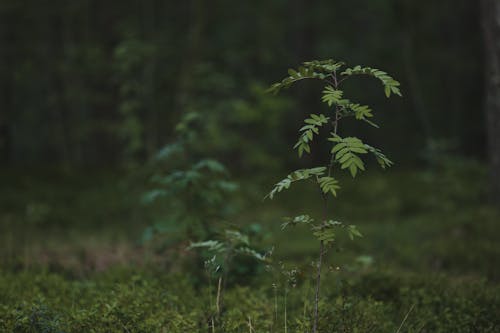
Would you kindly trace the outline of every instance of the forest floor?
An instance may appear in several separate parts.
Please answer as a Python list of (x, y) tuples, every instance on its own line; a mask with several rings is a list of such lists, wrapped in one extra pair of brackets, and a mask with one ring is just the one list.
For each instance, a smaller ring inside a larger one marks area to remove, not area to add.
[[(299, 187), (272, 201), (262, 201), (269, 182), (257, 181), (244, 187), (232, 224), (254, 227), (253, 241), (262, 252), (274, 248), (272, 262), (264, 266), (247, 259), (236, 263), (230, 275), (222, 313), (217, 314), (215, 303), (216, 283), (205, 275), (202, 267), (195, 267), (196, 257), (185, 250), (189, 240), (170, 247), (141, 242), (141, 235), (158, 213), (140, 204), (142, 189), (117, 173), (72, 173), (64, 176), (54, 172), (26, 172), (3, 170), (0, 179), (0, 332), (309, 332), (313, 295), (312, 267), (318, 248), (317, 242), (299, 227), (280, 231), (281, 217), (321, 211), (321, 200), (306, 187)], [(364, 237), (353, 241), (339, 237), (340, 248), (329, 251), (323, 277), (321, 305), (321, 332), (500, 332), (500, 245), (500, 211), (487, 203), (483, 178), (468, 166), (429, 171), (403, 170), (362, 175), (364, 181), (356, 183), (343, 178), (344, 189), (332, 208), (336, 219), (357, 225)]]

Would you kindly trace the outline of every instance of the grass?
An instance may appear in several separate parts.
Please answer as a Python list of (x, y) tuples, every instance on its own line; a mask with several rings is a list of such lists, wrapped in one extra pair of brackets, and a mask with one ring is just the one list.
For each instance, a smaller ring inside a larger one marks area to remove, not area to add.
[[(193, 255), (184, 251), (185, 243), (172, 248), (153, 247), (139, 242), (141, 230), (156, 217), (156, 212), (140, 205), (138, 198), (142, 189), (118, 174), (61, 174), (42, 172), (37, 175), (4, 170), (0, 179), (0, 332), (210, 332), (210, 320), (213, 316), (206, 277), (193, 264)], [(339, 220), (358, 225), (365, 237), (354, 242), (347, 239), (339, 239), (339, 249), (330, 251), (325, 273), (322, 313), (322, 332), (496, 332), (500, 330), (500, 280), (499, 211), (486, 204), (482, 170), (475, 165), (456, 165), (431, 171), (398, 170), (387, 174), (364, 174), (363, 187), (342, 178), (344, 188), (332, 211)], [(272, 271), (247, 260), (234, 267), (226, 297), (226, 309), (216, 326), (218, 332), (284, 332), (285, 294), (288, 332), (305, 332), (309, 329), (311, 302), (311, 263), (317, 252), (316, 240), (307, 237), (301, 228), (279, 231), (282, 216), (320, 212), (320, 200), (306, 187), (298, 187), (275, 200), (262, 202), (266, 188), (255, 182), (236, 200), (241, 209), (235, 219), (241, 225), (260, 223), (261, 230), (253, 236), (263, 251), (275, 246)], [(297, 270), (293, 280), (289, 277), (291, 270)]]
[[(116, 268), (103, 273), (95, 273), (84, 279), (72, 279), (56, 274), (44, 272), (3, 273), (0, 280), (0, 330), (7, 332), (207, 332), (213, 310), (209, 306), (208, 290), (204, 288), (195, 288), (186, 275), (165, 274), (160, 272)], [(500, 324), (497, 314), (500, 309), (499, 290), (475, 281), (456, 281), (451, 283), (445, 278), (425, 278), (420, 276), (397, 273), (373, 271), (350, 277), (345, 283), (326, 283), (322, 305), (322, 332), (396, 332), (404, 317), (409, 314), (402, 332), (496, 332)], [(286, 305), (289, 332), (304, 332), (308, 329), (310, 305), (307, 301), (308, 286), (305, 282), (289, 288), (285, 304), (283, 285), (278, 286), (277, 319), (272, 293), (271, 281), (265, 277), (262, 283), (231, 287), (226, 296), (226, 310), (218, 326), (225, 332), (249, 332), (251, 325), (254, 332), (284, 332), (284, 310)]]

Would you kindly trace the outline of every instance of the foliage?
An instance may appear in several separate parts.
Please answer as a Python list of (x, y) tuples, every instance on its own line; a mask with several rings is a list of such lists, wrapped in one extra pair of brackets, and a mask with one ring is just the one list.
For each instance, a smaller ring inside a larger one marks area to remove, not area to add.
[(323, 125), (328, 123), (329, 119), (322, 114), (318, 115), (312, 114), (309, 116), (311, 117), (304, 120), (305, 124), (300, 130), (301, 134), (298, 141), (294, 147), (298, 149), (299, 156), (301, 157), (304, 151), (310, 154), (310, 147), (309, 142), (313, 140), (314, 134), (319, 135), (319, 127), (323, 126)]
[[(199, 242), (191, 243), (188, 249), (204, 249), (208, 252), (210, 256), (214, 256), (221, 255), (224, 259), (224, 264), (229, 265), (234, 255), (248, 255), (255, 259), (263, 261), (266, 261), (266, 256), (259, 253), (254, 249), (250, 245), (249, 237), (237, 230), (225, 229), (221, 240), (210, 240)], [(219, 265), (220, 269), (226, 270), (226, 268)]]
[(196, 73), (195, 79), (199, 87), (193, 92), (197, 97), (189, 100), (188, 109), (196, 113), (203, 119), (201, 126), (197, 127), (199, 139), (195, 148), (207, 156), (220, 156), (226, 165), (230, 164), (233, 171), (261, 176), (254, 171), (263, 169), (270, 170), (279, 169), (285, 163), (278, 153), (286, 143), (288, 132), (288, 126), (280, 121), (289, 109), (291, 104), (289, 99), (283, 96), (276, 96), (268, 94), (263, 84), (252, 80), (247, 84), (238, 84), (233, 76), (226, 72), (227, 67), (215, 68), (210, 64), (205, 64)]
[[(237, 230), (226, 229), (218, 240), (209, 240), (190, 244), (188, 250), (202, 250), (205, 258), (205, 268), (207, 272), (209, 281), (210, 307), (211, 314), (210, 323), (214, 329), (216, 325), (222, 327), (221, 318), (222, 314), (226, 311), (224, 300), (224, 296), (226, 292), (226, 288), (229, 275), (238, 256), (246, 256), (251, 258), (260, 262), (267, 262), (271, 253), (262, 254), (252, 247), (250, 245), (249, 237)], [(217, 276), (218, 280), (215, 296), (212, 296), (212, 278)], [(211, 301), (215, 298), (215, 302)]]
[[(15, 324), (22, 333), (38, 325), (66, 332), (80, 331), (123, 332), (122, 322), (129, 331), (159, 332), (164, 327), (170, 332), (207, 331), (210, 312), (207, 286), (200, 284), (192, 272), (181, 265), (182, 255), (161, 256), (161, 266), (156, 260), (147, 265), (140, 248), (135, 245), (138, 219), (153, 213), (156, 207), (138, 214), (132, 209), (137, 190), (116, 186), (121, 176), (110, 173), (83, 179), (81, 175), (68, 176), (55, 183), (51, 174), (42, 174), (38, 179), (31, 175), (19, 187), (20, 174), (3, 173), (2, 177), (0, 227), (2, 261), (0, 265), (0, 331), (12, 332)], [(484, 171), (477, 162), (463, 162), (435, 168), (435, 179), (441, 176), (444, 182), (436, 184), (412, 170), (395, 170), (385, 177), (370, 171), (363, 175), (363, 181), (344, 187), (341, 200), (336, 203), (336, 217), (348, 217), (363, 231), (364, 239), (336, 253), (334, 263), (322, 272), (327, 280), (322, 289), (320, 328), (327, 332), (338, 330), (395, 332), (409, 309), (414, 306), (401, 331), (418, 332), (421, 327), (440, 332), (498, 332), (498, 296), (499, 266), (490, 264), (498, 258), (499, 216), (495, 209), (485, 205), (481, 184)], [(274, 280), (267, 275), (247, 271), (239, 276), (231, 272), (234, 283), (229, 283), (224, 297), (226, 310), (221, 324), (236, 331), (248, 332), (249, 315), (255, 332), (284, 331), (284, 281), (277, 289), (278, 319), (275, 323)], [(287, 304), (288, 332), (310, 330), (311, 286), (308, 271), (317, 246), (315, 237), (304, 237), (305, 229), (312, 225), (295, 220), (297, 226), (266, 240), (266, 244), (279, 244), (273, 256), (273, 262), (287, 261), (287, 266), (300, 268), (295, 287), (289, 285)], [(309, 218), (321, 210), (320, 203), (313, 199), (319, 189), (307, 186), (280, 202), (281, 206), (247, 211), (244, 221), (274, 220), (306, 204), (314, 207)], [(117, 264), (127, 266), (126, 271), (109, 264), (105, 273), (96, 274), (100, 269), (92, 263), (88, 251), (93, 251), (99, 259), (119, 252), (132, 256)], [(122, 248), (108, 247), (128, 233), (129, 237)], [(240, 256), (234, 266), (242, 264), (256, 262), (246, 256)], [(339, 244), (348, 237), (339, 228), (337, 236)], [(448, 203), (441, 205), (434, 198), (446, 198)], [(32, 221), (34, 229), (25, 229), (27, 221)], [(255, 237), (243, 229), (254, 245)], [(77, 193), (71, 190), (76, 184), (82, 189)], [(113, 305), (116, 300), (116, 306), (109, 311), (105, 304)], [(26, 321), (34, 315), (39, 317), (31, 323)], [(132, 260), (133, 255), (141, 257), (142, 261)], [(97, 223), (102, 224), (96, 237)]]
[[(445, 0), (421, 6), (418, 1), (362, 0), (355, 2), (324, 1), (313, 6), (301, 0), (294, 7), (287, 1), (271, 1), (257, 0), (235, 6), (231, 0), (219, 0), (210, 11), (200, 2), (179, 6), (173, 2), (114, 0), (94, 6), (86, 0), (74, 0), (63, 4), (4, 0), (0, 6), (1, 40), (6, 46), (0, 68), (1, 103), (0, 136), (0, 156), (15, 164), (52, 166), (68, 160), (75, 166), (121, 167), (132, 158), (137, 164), (153, 156), (162, 143), (173, 135), (172, 127), (185, 112), (196, 111), (207, 117), (213, 141), (202, 141), (206, 148), (224, 152), (222, 162), (233, 162), (247, 171), (268, 165), (279, 167), (288, 162), (276, 157), (291, 139), (295, 130), (293, 121), (283, 124), (279, 120), (288, 115), (285, 111), (291, 109), (289, 98), (275, 98), (261, 94), (258, 82), (268, 82), (282, 71), (284, 64), (290, 64), (310, 53), (323, 57), (329, 54), (348, 54), (355, 62), (369, 59), (381, 67), (403, 74), (413, 97), (386, 107), (408, 111), (383, 120), (392, 135), (379, 135), (384, 145), (402, 160), (415, 161), (414, 151), (426, 141), (424, 118), (428, 118), (432, 134), (458, 139), (463, 152), (482, 156), (484, 124), (472, 109), (481, 104), (483, 58), (481, 52), (480, 15), (469, 15), (478, 10), (478, 1)], [(307, 88), (300, 92), (300, 111), (315, 108)], [(354, 90), (365, 91), (376, 104), (375, 94), (364, 86), (352, 86)], [(407, 139), (404, 147), (390, 138), (404, 135)], [(331, 34), (332, 21), (340, 29)], [(40, 27), (39, 34), (33, 34), (30, 27)], [(437, 27), (443, 27), (444, 34), (436, 34)], [(245, 155), (236, 153), (244, 146)], [(110, 25), (103, 17), (113, 18)]]
[[(33, 332), (135, 332), (204, 332), (211, 329), (207, 322), (209, 313), (205, 306), (206, 290), (196, 290), (184, 276), (156, 274), (132, 270), (113, 270), (104, 274), (89, 276), (87, 280), (74, 280), (53, 274), (26, 272), (13, 274), (3, 272), (0, 278), (0, 331), (26, 333)], [(499, 289), (480, 282), (460, 281), (451, 282), (438, 276), (417, 276), (394, 272), (372, 272), (350, 277), (347, 284), (325, 286), (324, 291), (330, 302), (322, 302), (321, 331), (373, 332), (395, 332), (409, 309), (413, 307), (401, 332), (417, 332), (423, 329), (435, 332), (496, 332), (500, 326), (497, 314), (500, 309)], [(249, 322), (255, 332), (269, 332), (272, 325), (274, 331), (283, 331), (283, 296), (279, 296), (279, 321), (274, 321), (274, 302), (269, 295), (269, 287), (246, 287), (238, 286), (227, 290), (226, 296), (227, 311), (222, 322), (223, 330), (229, 332), (249, 332)], [(308, 292), (308, 285), (299, 282), (288, 296), (288, 332), (302, 331), (308, 328), (309, 317), (303, 315), (304, 299)]]
[[(311, 144), (315, 135), (319, 135), (320, 128), (329, 124), (333, 130), (328, 140), (334, 143), (326, 165), (310, 169), (303, 169), (295, 171), (279, 182), (275, 186), (268, 195), (272, 199), (278, 193), (289, 188), (293, 182), (315, 178), (315, 182), (321, 193), (325, 208), (324, 218), (320, 223), (311, 227), (312, 234), (316, 237), (319, 242), (320, 246), (316, 277), (317, 277), (312, 329), (313, 333), (318, 332), (321, 270), (325, 248), (333, 245), (337, 241), (335, 229), (342, 227), (346, 229), (351, 240), (356, 236), (361, 238), (361, 234), (354, 225), (345, 225), (340, 222), (329, 219), (327, 206), (329, 194), (336, 197), (340, 182), (332, 176), (335, 165), (339, 166), (341, 170), (348, 170), (353, 178), (361, 171), (365, 171), (365, 165), (359, 155), (372, 152), (383, 169), (393, 164), (380, 150), (365, 144), (357, 137), (342, 137), (338, 135), (340, 121), (344, 118), (352, 116), (357, 120), (368, 122), (372, 126), (379, 127), (367, 118), (373, 117), (372, 108), (355, 103), (343, 98), (344, 92), (340, 89), (343, 82), (355, 75), (365, 75), (372, 76), (379, 80), (383, 85), (386, 97), (390, 97), (391, 93), (401, 96), (399, 88), (400, 84), (385, 72), (368, 67), (355, 66), (354, 68), (345, 68), (346, 63), (329, 60), (303, 62), (303, 66), (296, 69), (290, 69), (287, 76), (280, 82), (273, 84), (268, 91), (276, 93), (304, 79), (315, 79), (326, 85), (323, 91), (321, 100), (327, 104), (331, 109), (327, 116), (323, 114), (312, 114), (304, 120), (305, 124), (299, 131), (300, 135), (298, 141), (294, 147), (298, 150), (298, 154), (301, 158), (304, 152), (311, 153)], [(294, 218), (288, 219), (283, 226), (302, 224), (311, 224), (314, 220), (307, 215), (301, 215)]]
[(320, 241), (327, 245), (335, 241), (335, 228), (345, 228), (350, 239), (352, 240), (356, 237), (362, 237), (361, 233), (358, 230), (355, 225), (346, 225), (338, 221), (328, 220), (318, 225), (313, 224), (314, 220), (307, 215), (301, 215), (291, 218), (287, 217), (281, 228), (285, 229), (290, 226), (295, 226), (301, 224), (306, 224), (311, 225), (312, 234)]
[(145, 153), (145, 149), (147, 145), (144, 141), (147, 136), (145, 133), (144, 114), (147, 114), (148, 100), (152, 88), (148, 83), (148, 67), (142, 66), (146, 62), (150, 62), (156, 50), (151, 44), (134, 38), (127, 38), (119, 43), (114, 50), (114, 67), (116, 79), (119, 81), (119, 98), (118, 111), (121, 118), (121, 122), (117, 127), (117, 134), (124, 144), (124, 154), (129, 163), (132, 163)]
[(196, 148), (199, 138), (196, 126), (199, 121), (198, 114), (190, 113), (185, 116), (177, 126), (178, 136), (177, 140), (163, 147), (156, 155), (150, 166), (153, 174), (150, 179), (153, 186), (143, 196), (143, 202), (150, 205), (152, 204), (161, 205), (164, 212), (159, 221), (146, 229), (143, 237), (144, 241), (151, 240), (155, 234), (166, 234), (170, 237), (169, 241), (181, 241), (187, 239), (198, 240), (210, 237), (215, 233), (214, 224), (224, 219), (231, 211), (232, 207), (227, 197), (237, 189), (237, 184), (229, 180), (229, 174), (224, 165), (214, 159), (208, 158), (199, 158)]
[(266, 197), (273, 199), (275, 194), (289, 188), (292, 183), (298, 181), (302, 180), (306, 180), (314, 176), (318, 179), (316, 180), (319, 181), (319, 176), (323, 175), (326, 170), (326, 167), (316, 167), (318, 168), (304, 169), (296, 170), (290, 174), (284, 179), (277, 183), (273, 189)]

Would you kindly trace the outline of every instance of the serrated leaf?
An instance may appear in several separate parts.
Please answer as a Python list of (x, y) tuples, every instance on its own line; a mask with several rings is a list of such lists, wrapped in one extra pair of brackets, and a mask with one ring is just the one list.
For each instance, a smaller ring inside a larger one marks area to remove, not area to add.
[(340, 104), (343, 95), (343, 91), (337, 90), (331, 86), (326, 86), (324, 90), (322, 92), (322, 101), (326, 103), (330, 107), (335, 104), (336, 105)]
[(399, 89), (400, 83), (393, 78), (385, 72), (371, 67), (365, 67), (357, 66), (353, 68), (348, 68), (340, 74), (345, 76), (358, 75), (367, 75), (372, 76), (380, 80), (383, 86), (386, 97), (390, 97), (391, 93), (392, 92), (398, 96), (402, 96)]
[(323, 114), (315, 115), (317, 114), (312, 114), (303, 121), (307, 124), (302, 126), (299, 131), (301, 133), (297, 142), (294, 146), (294, 149), (297, 149), (299, 157), (303, 157), (302, 156), (304, 152), (310, 153), (311, 149), (309, 144), (313, 139), (315, 134), (319, 134), (319, 128), (325, 124), (329, 122), (329, 117), (324, 116)]
[(292, 183), (297, 181), (304, 180), (308, 179), (314, 176), (318, 177), (324, 174), (326, 167), (315, 167), (317, 168), (304, 169), (300, 169), (295, 171), (291, 173), (284, 179), (277, 183), (268, 195), (266, 195), (266, 199), (268, 197), (272, 200), (276, 194), (284, 190), (289, 188)]
[(375, 156), (377, 161), (382, 168), (384, 169), (393, 165), (394, 163), (378, 149), (366, 144), (365, 145), (366, 149), (370, 152)]
[(335, 161), (340, 164), (342, 170), (348, 169), (352, 177), (356, 176), (359, 170), (365, 171), (364, 164), (360, 157), (356, 154), (364, 154), (368, 153), (368, 149), (364, 143), (358, 138), (354, 137), (349, 137), (343, 138), (335, 134), (328, 140), (337, 143), (332, 147), (331, 152), (334, 156)]
[(384, 90), (385, 92), (386, 97), (389, 98), (391, 93), (391, 89), (390, 86), (385, 86)]
[(236, 249), (236, 253), (244, 255), (249, 256), (260, 261), (266, 261), (267, 259), (266, 255), (264, 255), (260, 253), (255, 250), (248, 247), (242, 247)]
[(284, 219), (285, 223), (282, 223), (281, 228), (282, 230), (290, 226), (295, 226), (298, 224), (309, 224), (313, 222), (314, 220), (308, 215), (299, 215), (292, 218), (290, 217), (285, 217)]
[(225, 251), (225, 245), (222, 243), (218, 241), (214, 240), (209, 240), (207, 241), (191, 243), (189, 247), (186, 249), (190, 250), (198, 248), (205, 248), (210, 251), (220, 253)]
[(339, 183), (337, 180), (332, 177), (326, 176), (328, 177), (322, 177), (318, 178), (318, 182), (321, 189), (323, 193), (328, 194), (326, 193), (330, 193), (334, 196), (337, 196), (337, 192), (340, 188)]

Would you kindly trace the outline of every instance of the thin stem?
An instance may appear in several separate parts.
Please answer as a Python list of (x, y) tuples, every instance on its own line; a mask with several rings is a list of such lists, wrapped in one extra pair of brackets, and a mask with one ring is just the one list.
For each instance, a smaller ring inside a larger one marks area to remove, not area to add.
[(219, 277), (218, 284), (217, 294), (216, 301), (216, 308), (218, 317), (220, 317), (221, 309), (221, 303), (220, 305), (221, 297), (222, 281), (222, 277), (223, 276)]
[[(321, 283), (321, 272), (323, 257), (325, 253), (325, 245), (323, 241), (320, 241), (319, 257), (318, 259), (316, 277), (316, 285), (314, 305), (314, 317), (313, 328), (312, 333), (316, 333), (318, 329), (319, 313), (320, 281)], [(333, 123), (333, 133), (337, 135), (339, 121), (340, 107), (337, 105), (335, 109), (335, 119)], [(322, 193), (324, 204), (324, 224), (328, 219), (328, 205), (327, 196)], [(330, 177), (332, 173), (333, 169), (334, 160), (334, 156), (332, 154), (328, 167), (328, 176)], [(334, 81), (333, 84), (335, 89), (337, 89), (339, 84), (335, 71), (332, 76)]]
[(251, 317), (249, 315), (248, 317), (248, 321), (249, 333), (253, 333), (254, 331), (251, 321)]
[(275, 323), (279, 322), (278, 321), (278, 297), (277, 284), (274, 288), (275, 300)]
[(214, 322), (214, 318), (213, 309), (214, 311), (213, 297), (212, 292), (213, 294), (212, 285), (212, 276), (210, 270), (211, 269), (207, 269), (208, 273), (209, 291), (209, 300), (210, 312), (212, 328), (212, 333), (214, 330), (214, 326), (213, 328)]
[(397, 331), (395, 332), (398, 333), (401, 331), (401, 330), (409, 315), (412, 311), (415, 305), (414, 303), (406, 314)]
[(349, 76), (346, 76), (344, 77), (337, 82), (338, 85), (340, 85), (340, 83), (341, 83), (349, 78)]
[(287, 330), (287, 288), (285, 285), (284, 300), (284, 327), (285, 333), (289, 332)]
[(213, 311), (213, 297), (212, 292), (213, 294), (212, 285), (212, 277), (211, 273), (209, 269), (207, 269), (208, 274), (209, 292), (209, 299), (210, 311)]
[(314, 319), (313, 328), (312, 332), (315, 333), (317, 332), (318, 321), (319, 317), (319, 295), (320, 291), (321, 269), (324, 250), (324, 245), (323, 241), (320, 241), (320, 248), (319, 259), (317, 264), (316, 285), (315, 297), (314, 312)]
[(224, 309), (224, 296), (226, 289), (228, 278), (228, 274), (231, 261), (231, 258), (233, 249), (234, 248), (230, 247), (229, 248), (224, 259), (223, 269), (224, 269), (222, 276), (219, 278), (218, 293), (217, 297), (218, 309), (218, 317), (219, 319), (221, 315), (221, 311), (225, 310)]

